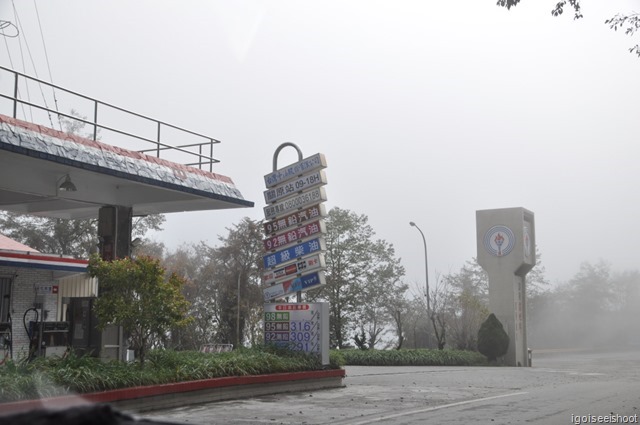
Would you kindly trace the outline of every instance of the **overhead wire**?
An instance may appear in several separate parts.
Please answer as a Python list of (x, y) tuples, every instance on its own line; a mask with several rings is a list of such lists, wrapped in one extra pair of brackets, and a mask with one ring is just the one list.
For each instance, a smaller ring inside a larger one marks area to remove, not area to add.
[[(18, 37), (19, 33), (17, 26), (10, 21), (0, 20), (0, 34), (4, 37), (4, 41), (10, 64), (13, 69), (13, 63), (9, 46), (7, 42), (7, 38), (14, 38)], [(15, 35), (5, 33), (5, 28), (14, 28), (16, 32)]]
[[(13, 38), (14, 38), (18, 37), (19, 33), (19, 31), (17, 27), (12, 22), (4, 20), (0, 20), (0, 34), (6, 37)], [(16, 32), (15, 35), (5, 33), (5, 28), (14, 28)]]
[[(4, 37), (4, 42), (11, 67), (13, 69), (15, 69), (12, 58), (11, 53), (8, 42), (7, 43), (7, 38), (16, 38), (19, 36), (20, 32), (16, 25), (9, 21), (0, 20), (0, 32)], [(5, 33), (4, 29), (10, 27), (15, 28), (16, 33), (15, 35), (7, 34)], [(26, 113), (25, 111), (24, 104), (21, 104), (21, 108), (24, 116), (26, 117)], [(19, 95), (19, 90), (18, 93)]]
[[(19, 35), (19, 31), (15, 25), (16, 24), (10, 23), (12, 22), (0, 20), (0, 29), (1, 33), (4, 37), (5, 47), (6, 47), (9, 60), (11, 67), (14, 68), (10, 50), (9, 46), (7, 42), (7, 38), (14, 38), (18, 36)], [(16, 35), (9, 35), (5, 34), (4, 29), (8, 27), (13, 26), (16, 30)]]
[[(21, 24), (17, 11), (14, 0), (12, 0), (12, 4), (17, 25), (23, 36), (27, 50), (36, 78), (40, 79), (35, 64), (25, 33), (24, 29)], [(38, 87), (40, 91), (46, 111), (52, 128), (54, 127), (52, 118), (50, 110), (40, 82), (38, 82)], [(23, 72), (27, 73), (26, 72), (23, 59)], [(21, 56), (22, 54), (22, 44), (20, 43)], [(27, 86), (26, 84), (28, 92), (28, 83)]]
[[(33, 2), (37, 18), (40, 33), (44, 51), (49, 77), (50, 83), (54, 83), (53, 79), (49, 60), (48, 53), (42, 28), (41, 22), (37, 5), (36, 0), (33, 0)], [(52, 93), (54, 101), (55, 107), (56, 112), (59, 112), (58, 103), (55, 88), (51, 86)], [(57, 115), (59, 128), (62, 132), (62, 126), (60, 118), (60, 115)]]
[[(24, 55), (22, 45), (22, 37), (18, 37), (18, 43), (22, 68), (23, 73), (26, 73), (26, 68), (24, 59)], [(17, 15), (17, 11), (14, 4), (12, 0), (12, 4), (14, 13), (14, 19), (16, 20), (17, 26), (22, 34), (20, 22)], [(29, 87), (28, 80), (25, 80), (25, 87), (27, 99), (31, 104), (30, 92)], [(25, 105), (21, 103), (21, 108), (23, 113), (23, 117), (26, 119)], [(29, 113), (33, 123), (33, 114), (32, 107), (29, 107)], [(18, 86), (18, 96), (20, 96), (20, 90)]]

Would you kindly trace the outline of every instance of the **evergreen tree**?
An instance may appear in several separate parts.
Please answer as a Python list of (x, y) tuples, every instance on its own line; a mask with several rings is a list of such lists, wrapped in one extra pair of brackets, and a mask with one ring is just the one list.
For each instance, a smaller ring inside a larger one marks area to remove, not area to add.
[(487, 319), (482, 324), (478, 332), (478, 351), (482, 354), (486, 356), (489, 362), (495, 362), (497, 358), (503, 356), (508, 350), (510, 340), (508, 334), (505, 332), (502, 324), (492, 312)]

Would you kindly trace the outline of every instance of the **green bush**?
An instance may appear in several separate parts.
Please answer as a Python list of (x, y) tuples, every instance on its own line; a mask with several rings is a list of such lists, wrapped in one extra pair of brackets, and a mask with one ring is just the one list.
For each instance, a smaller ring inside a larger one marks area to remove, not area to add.
[(485, 359), (481, 354), (476, 352), (459, 350), (440, 350), (418, 349), (386, 350), (346, 350), (334, 351), (343, 357), (346, 365), (377, 366), (467, 366), (485, 364)]
[[(72, 354), (64, 358), (37, 359), (31, 363), (17, 363), (10, 361), (0, 369), (0, 402), (38, 398), (73, 393), (84, 393), (139, 386), (152, 385), (221, 377), (254, 375), (315, 370), (320, 370), (322, 366), (317, 358), (302, 353), (268, 347), (259, 347), (252, 349), (242, 349), (227, 353), (211, 354), (190, 351), (180, 352), (169, 350), (154, 350), (148, 354), (146, 366), (142, 369), (139, 364), (113, 361), (106, 362), (90, 357), (79, 357)], [(339, 368), (341, 359), (336, 355), (332, 355), (330, 368)]]
[[(0, 369), (0, 402), (39, 398), (74, 393), (84, 393), (139, 386), (160, 384), (230, 376), (240, 376), (315, 370), (323, 368), (318, 359), (304, 354), (270, 346), (264, 346), (251, 349), (241, 349), (230, 353), (208, 354), (190, 351), (154, 350), (149, 353), (145, 367), (141, 368), (138, 363), (105, 362), (95, 358), (71, 354), (64, 358), (37, 359), (31, 363), (18, 363), (10, 361)], [(454, 350), (390, 350), (386, 351), (372, 350), (333, 350), (330, 354), (330, 368), (337, 369), (345, 365), (368, 365), (372, 366), (407, 365), (434, 366), (473, 365), (482, 364), (485, 360), (479, 353)]]
[(492, 313), (482, 324), (478, 332), (478, 348), (479, 352), (486, 356), (489, 362), (495, 362), (497, 358), (503, 356), (507, 352), (509, 345), (509, 336), (504, 330), (503, 326), (496, 316)]

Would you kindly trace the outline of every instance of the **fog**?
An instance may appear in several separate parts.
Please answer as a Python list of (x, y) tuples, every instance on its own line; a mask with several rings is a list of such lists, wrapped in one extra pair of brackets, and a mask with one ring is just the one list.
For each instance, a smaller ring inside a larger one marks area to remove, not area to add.
[(640, 347), (640, 324), (638, 310), (640, 303), (640, 274), (638, 270), (619, 272), (612, 272), (610, 264), (603, 260), (593, 264), (584, 262), (573, 278), (554, 288), (530, 297), (528, 316), (528, 343), (534, 349), (556, 348), (615, 349), (629, 347)]
[[(544, 256), (550, 282), (568, 281), (582, 262), (608, 258), (616, 271), (635, 267), (634, 241), (639, 237), (640, 206), (632, 194), (639, 178), (637, 132), (638, 58), (627, 52), (634, 40), (608, 28), (603, 21), (620, 12), (630, 12), (639, 2), (630, 0), (591, 2), (583, 6), (584, 19), (574, 21), (570, 13), (554, 19), (549, 12), (556, 2), (525, 0), (509, 11), (490, 2), (356, 1), (309, 2), (252, 0), (180, 2), (170, 1), (109, 2), (43, 1), (22, 2), (0, 4), (2, 18), (21, 22), (20, 38), (4, 38), (0, 63), (98, 99), (217, 138), (223, 142), (214, 155), (221, 160), (215, 171), (231, 177), (247, 199), (257, 203), (253, 210), (171, 214), (158, 239), (172, 247), (201, 240), (215, 243), (226, 227), (245, 216), (261, 219), (263, 175), (270, 171), (273, 152), (282, 142), (296, 142), (307, 156), (322, 151), (328, 160), (328, 207), (339, 206), (368, 216), (379, 237), (393, 243), (406, 268), (408, 281), (423, 281), (423, 257), (420, 236), (408, 223), (415, 220), (428, 237), (430, 270), (447, 274), (475, 255), (475, 210), (523, 206), (536, 214), (538, 244)], [(60, 98), (59, 107), (66, 112), (73, 108), (90, 117), (91, 110)], [(283, 150), (281, 163), (295, 161), (295, 152)], [(31, 96), (41, 96), (34, 85)]]
[[(424, 282), (424, 258), (420, 236), (408, 223), (414, 220), (426, 234), (430, 277), (456, 270), (476, 255), (475, 210), (523, 206), (536, 214), (536, 241), (543, 255), (550, 292), (531, 298), (529, 329), (531, 345), (546, 347), (561, 345), (605, 345), (637, 335), (638, 282), (633, 271), (637, 264), (636, 242), (640, 236), (640, 204), (635, 195), (640, 178), (638, 132), (639, 59), (627, 50), (638, 41), (606, 27), (604, 20), (638, 7), (638, 0), (615, 0), (584, 3), (584, 19), (573, 21), (571, 12), (555, 19), (549, 14), (556, 1), (524, 0), (509, 12), (492, 1), (332, 1), (314, 2), (251, 0), (215, 1), (39, 1), (0, 3), (0, 17), (20, 24), (19, 38), (4, 38), (0, 64), (98, 99), (223, 140), (214, 155), (222, 161), (214, 171), (231, 177), (254, 209), (168, 214), (165, 229), (153, 237), (171, 248), (203, 240), (214, 245), (226, 229), (246, 216), (262, 220), (263, 175), (271, 171), (273, 151), (283, 142), (298, 143), (306, 157), (321, 151), (328, 159), (328, 208), (339, 207), (367, 215), (378, 236), (393, 245), (406, 270), (406, 282)], [(606, 276), (583, 277), (582, 261), (596, 267), (600, 258), (609, 261)], [(59, 98), (59, 109), (91, 116), (91, 109)], [(295, 152), (283, 150), (280, 163), (295, 162)], [(31, 95), (53, 99), (33, 86)], [(105, 133), (103, 142), (116, 143)]]

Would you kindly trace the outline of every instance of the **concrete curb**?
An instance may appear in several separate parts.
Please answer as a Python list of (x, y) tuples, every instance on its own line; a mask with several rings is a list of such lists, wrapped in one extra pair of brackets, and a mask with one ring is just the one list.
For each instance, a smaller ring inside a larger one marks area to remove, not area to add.
[(272, 374), (217, 378), (159, 385), (128, 388), (101, 392), (4, 403), (0, 404), (0, 415), (37, 409), (59, 409), (91, 403), (108, 403), (118, 409), (133, 412), (140, 412), (187, 405), (288, 392), (305, 391), (343, 387), (344, 369)]

